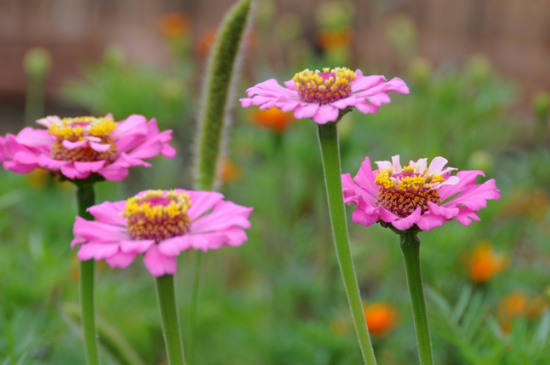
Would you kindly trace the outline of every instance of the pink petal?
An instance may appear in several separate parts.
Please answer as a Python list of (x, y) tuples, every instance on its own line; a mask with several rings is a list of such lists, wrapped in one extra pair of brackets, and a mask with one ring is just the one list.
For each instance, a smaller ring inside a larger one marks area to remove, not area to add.
[(458, 215), (460, 209), (456, 208), (449, 208), (441, 206), (438, 205), (431, 202), (428, 202), (428, 204), (430, 212), (434, 214), (439, 216), (443, 216), (445, 219), (450, 220)]
[(16, 173), (23, 174), (29, 173), (30, 172), (34, 170), (37, 166), (35, 165), (30, 165), (22, 164), (16, 161), (5, 161), (3, 165), (5, 169), (8, 169)]
[(173, 257), (163, 255), (159, 250), (157, 245), (153, 245), (147, 252), (144, 257), (144, 263), (150, 273), (156, 277), (162, 276), (166, 274), (175, 274), (177, 267), (177, 260)]
[(467, 187), (475, 183), (478, 175), (484, 176), (483, 171), (459, 171), (456, 176), (460, 179), (459, 183), (455, 185), (448, 185), (441, 187), (438, 191), (440, 195), (442, 201), (443, 201), (465, 189)]
[(117, 128), (110, 135), (113, 139), (117, 140), (122, 138), (126, 138), (132, 136), (144, 136), (148, 134), (147, 120), (144, 116), (140, 115), (131, 115), (125, 120), (117, 123)]
[(109, 242), (125, 240), (129, 239), (125, 232), (127, 228), (97, 221), (89, 221), (77, 216), (75, 222), (73, 229), (73, 233), (75, 237), (83, 239), (87, 241), (104, 242)]
[(447, 206), (465, 206), (473, 211), (477, 211), (487, 206), (487, 200), (500, 200), (500, 191), (497, 189), (494, 178), (480, 185), (470, 186), (449, 202), (444, 205)]
[(19, 132), (17, 136), (17, 141), (21, 144), (30, 147), (35, 147), (48, 146), (49, 149), (51, 146), (55, 141), (56, 137), (44, 130), (40, 130), (34, 129), (30, 127), (26, 127)]
[(86, 210), (96, 218), (96, 219), (103, 223), (115, 225), (126, 226), (127, 218), (122, 217), (120, 213), (124, 211), (126, 203), (126, 201), (110, 202), (107, 201), (98, 205), (94, 205)]
[(355, 104), (355, 107), (361, 112), (365, 114), (370, 114), (368, 113), (375, 114), (378, 112), (379, 108), (378, 106), (370, 104), (364, 103), (359, 103), (359, 102)]
[(375, 75), (364, 77), (365, 76), (357, 77), (356, 73), (356, 78), (351, 84), (353, 94), (354, 93), (372, 88), (379, 85), (383, 85), (386, 81), (385, 77), (381, 75)]
[(41, 154), (38, 159), (38, 165), (42, 168), (53, 171), (58, 171), (64, 166), (70, 163), (69, 161), (65, 161), (55, 160), (50, 157), (43, 154)]
[(297, 106), (294, 110), (294, 114), (295, 118), (299, 119), (310, 118), (314, 116), (320, 108), (319, 109), (319, 104), (313, 103), (308, 103), (310, 104), (301, 105)]
[(371, 104), (377, 106), (381, 106), (382, 104), (386, 104), (391, 102), (390, 98), (387, 94), (383, 93), (379, 93), (379, 94), (368, 96), (366, 98)]
[(401, 218), (382, 207), (379, 207), (379, 216), (382, 221), (390, 223)]
[(68, 140), (63, 140), (62, 144), (66, 149), (71, 150), (78, 148), (82, 148), (87, 147), (89, 142), (88, 141), (84, 139), (85, 140), (74, 142), (72, 142)]
[(465, 226), (470, 226), (472, 220), (479, 221), (480, 221), (480, 219), (475, 212), (474, 212), (467, 208), (460, 208), (460, 211), (456, 218), (459, 223)]
[(153, 240), (122, 240), (119, 242), (120, 246), (120, 250), (124, 253), (143, 253), (147, 251), (156, 242)]
[(375, 179), (375, 175), (373, 173), (369, 157), (366, 157), (362, 163), (360, 168), (357, 174), (354, 178), (354, 180), (358, 185), (364, 189), (374, 197), (376, 197), (378, 194), (379, 187), (374, 183)]
[(100, 160), (102, 161), (88, 162), (74, 162), (74, 166), (77, 171), (84, 174), (89, 173), (94, 173), (99, 171), (105, 164), (105, 160)]
[[(420, 220), (421, 214), (421, 209), (419, 206), (413, 213), (408, 216), (407, 217), (398, 219), (392, 222), (391, 222), (394, 227), (400, 230), (406, 230), (410, 228)], [(385, 209), (380, 209), (383, 210)]]
[(97, 172), (105, 178), (112, 181), (118, 181), (122, 180), (128, 176), (129, 171), (128, 169), (129, 165), (124, 159), (119, 158), (115, 162), (100, 170)]
[(107, 264), (111, 267), (113, 268), (117, 267), (122, 268), (127, 268), (134, 260), (136, 256), (136, 254), (132, 253), (127, 253), (119, 252), (116, 254), (106, 259)]
[(423, 215), (422, 215), (416, 224), (422, 231), (428, 231), (432, 229), (440, 226), (444, 224), (446, 220), (443, 216), (433, 215), (428, 213)]
[(85, 172), (81, 172), (76, 169), (73, 163), (70, 163), (65, 165), (61, 168), (61, 172), (62, 174), (70, 179), (83, 179), (87, 178), (90, 174), (89, 172), (83, 173)]
[(203, 215), (203, 216), (192, 222), (190, 229), (190, 233), (194, 234), (218, 231), (230, 228), (234, 226), (238, 226), (242, 228), (250, 228), (250, 223), (248, 219), (253, 209), (241, 206), (228, 201), (219, 201), (214, 207), (211, 213)]
[(312, 119), (317, 123), (322, 125), (328, 123), (328, 122), (332, 122), (337, 120), (339, 115), (339, 109), (329, 104), (324, 104), (326, 105), (321, 105)]
[(21, 151), (17, 153), (13, 156), (13, 160), (22, 164), (38, 166), (38, 155), (30, 152)]
[(428, 169), (428, 174), (434, 173), (439, 174), (443, 169), (446, 164), (447, 164), (448, 160), (442, 157), (435, 157), (431, 162)]
[(356, 208), (352, 214), (352, 219), (355, 224), (362, 224), (366, 227), (367, 227), (375, 223), (379, 220), (379, 215), (378, 213), (372, 214), (368, 214), (363, 210), (359, 208)]
[(107, 243), (90, 242), (81, 245), (77, 255), (78, 259), (82, 261), (93, 259), (98, 260), (104, 259), (110, 257), (114, 255), (118, 252), (118, 243)]
[(160, 251), (163, 255), (173, 257), (178, 256), (182, 251), (187, 250), (191, 247), (191, 243), (189, 239), (188, 235), (184, 235), (180, 236), (177, 236), (163, 240), (158, 245)]
[(356, 97), (352, 95), (352, 96), (342, 99), (336, 101), (331, 103), (331, 105), (338, 108), (339, 109), (344, 109), (348, 107), (354, 107), (357, 101)]
[(103, 152), (108, 151), (111, 147), (111, 145), (109, 144), (103, 144), (94, 142), (90, 142), (89, 144), (92, 149), (99, 152)]
[(183, 192), (188, 194), (192, 203), (190, 208), (188, 209), (187, 213), (192, 222), (195, 220), (207, 211), (213, 208), (217, 203), (223, 199), (223, 194), (215, 192), (197, 191), (187, 191), (179, 189), (175, 190), (179, 192)]
[(35, 122), (38, 124), (47, 127), (45, 128), (49, 128), (52, 124), (57, 123), (62, 123), (62, 119), (57, 116), (48, 116), (45, 118), (39, 119)]

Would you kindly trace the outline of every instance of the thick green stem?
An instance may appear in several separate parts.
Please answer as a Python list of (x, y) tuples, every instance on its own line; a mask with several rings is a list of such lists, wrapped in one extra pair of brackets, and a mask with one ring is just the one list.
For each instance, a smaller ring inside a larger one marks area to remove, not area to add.
[[(94, 290), (95, 270), (95, 259), (84, 261), (79, 261), (80, 268), (79, 285), (79, 289), (81, 309), (82, 325), (86, 357), (88, 365), (99, 365), (99, 359), (96, 330), (95, 315)], [(78, 207), (78, 215), (85, 219), (90, 220), (95, 218), (86, 210), (95, 204), (95, 195), (93, 183), (78, 183), (76, 192)]]
[(368, 365), (375, 365), (376, 361), (364, 315), (360, 293), (353, 263), (349, 239), (342, 191), (340, 159), (337, 128), (336, 121), (318, 126), (318, 134), (323, 164), (331, 222), (332, 226), (336, 249), (344, 284), (364, 361)]
[(173, 275), (164, 275), (157, 278), (156, 281), (157, 294), (160, 310), (163, 332), (168, 358), (169, 365), (184, 365), (185, 363), (183, 346), (178, 314), (177, 310)]
[(412, 309), (421, 365), (433, 365), (433, 357), (430, 333), (429, 330), (426, 306), (421, 272), (420, 257), (420, 240), (417, 235), (417, 232), (411, 231), (401, 231), (399, 233), (401, 238), (400, 243), (404, 258), (408, 286)]
[(200, 276), (202, 260), (202, 251), (198, 250), (196, 253), (194, 272), (193, 285), (192, 289), (191, 306), (189, 314), (189, 332), (187, 348), (188, 348), (188, 363), (193, 365), (194, 361), (194, 349), (196, 330), (196, 318), (198, 303), (198, 297), (200, 280)]

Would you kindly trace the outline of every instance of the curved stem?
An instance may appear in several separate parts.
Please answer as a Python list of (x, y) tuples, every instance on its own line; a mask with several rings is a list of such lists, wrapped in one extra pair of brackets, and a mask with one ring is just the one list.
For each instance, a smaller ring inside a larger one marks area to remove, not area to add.
[(157, 294), (162, 322), (162, 327), (168, 358), (169, 365), (184, 365), (185, 361), (178, 314), (176, 305), (173, 275), (163, 275), (163, 276), (156, 278), (156, 284)]
[(200, 280), (200, 276), (202, 261), (202, 257), (203, 251), (198, 250), (196, 254), (192, 292), (190, 313), (189, 316), (189, 321), (188, 354), (188, 360), (189, 364), (193, 364), (194, 360), (194, 349), (196, 330), (196, 316), (198, 304), (198, 296)]
[[(88, 365), (100, 365), (97, 341), (95, 317), (94, 283), (95, 279), (95, 260), (91, 259), (86, 261), (79, 261), (80, 274), (79, 277), (79, 290), (81, 309), (82, 326), (86, 357)], [(95, 194), (93, 184), (76, 183), (77, 189), (76, 193), (78, 206), (78, 215), (87, 220), (92, 220), (95, 218), (86, 210), (95, 204)]]
[(364, 361), (368, 365), (375, 365), (376, 361), (367, 327), (351, 253), (342, 190), (340, 160), (336, 121), (318, 126), (318, 134), (321, 151), (331, 221), (337, 254), (346, 292)]
[(410, 297), (417, 340), (421, 365), (433, 365), (433, 355), (425, 301), (421, 271), (420, 258), (420, 240), (417, 235), (418, 232), (406, 231), (399, 232), (401, 238), (400, 243), (404, 258), (408, 288)]

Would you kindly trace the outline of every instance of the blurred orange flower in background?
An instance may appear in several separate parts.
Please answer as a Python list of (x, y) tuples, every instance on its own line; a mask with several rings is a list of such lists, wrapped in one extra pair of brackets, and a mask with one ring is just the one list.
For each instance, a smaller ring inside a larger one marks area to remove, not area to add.
[(364, 305), (364, 312), (368, 329), (371, 335), (375, 337), (385, 337), (398, 323), (398, 315), (396, 311), (389, 303), (383, 302), (376, 302), (368, 305)]
[(190, 27), (190, 23), (186, 15), (182, 13), (176, 12), (166, 14), (160, 17), (160, 29), (162, 34), (167, 38), (171, 38), (178, 37), (184, 35), (188, 33)]
[(469, 275), (472, 281), (476, 283), (484, 283), (490, 280), (499, 273), (507, 269), (509, 265), (509, 259), (506, 254), (495, 254), (492, 244), (488, 241), (484, 240), (479, 243), (471, 253), (468, 260), (469, 271)]
[(244, 174), (242, 166), (239, 165), (233, 162), (229, 157), (225, 157), (222, 162), (222, 169), (221, 178), (222, 184), (226, 184), (232, 182), (241, 180)]
[(497, 316), (501, 325), (502, 330), (507, 333), (509, 333), (511, 329), (513, 320), (520, 317), (524, 317), (531, 320), (537, 318), (548, 309), (548, 305), (542, 296), (537, 296), (533, 298), (529, 298), (518, 290), (499, 300), (497, 307)]
[(327, 50), (345, 48), (349, 47), (353, 39), (353, 31), (350, 26), (345, 28), (336, 30), (319, 30), (316, 37), (317, 43), (321, 48)]
[(504, 205), (502, 211), (502, 215), (505, 217), (515, 217), (521, 215), (525, 215), (535, 221), (540, 221), (547, 216), (550, 205), (550, 200), (547, 193), (538, 189), (534, 189), (530, 191), (521, 188), (516, 190), (512, 196)]
[(255, 111), (251, 120), (254, 125), (261, 128), (266, 128), (271, 130), (277, 133), (282, 133), (286, 131), (290, 125), (294, 120), (292, 113), (288, 112), (286, 113), (277, 108), (274, 107), (266, 110), (261, 110), (259, 109)]
[(40, 188), (46, 186), (51, 177), (50, 172), (47, 170), (39, 168), (38, 168), (26, 175), (26, 177), (27, 183), (31, 186)]

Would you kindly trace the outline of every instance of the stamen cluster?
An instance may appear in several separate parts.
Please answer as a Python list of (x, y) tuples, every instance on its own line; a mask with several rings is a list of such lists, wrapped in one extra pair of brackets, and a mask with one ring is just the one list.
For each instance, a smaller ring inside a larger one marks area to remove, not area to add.
[(118, 127), (117, 126), (112, 117), (106, 116), (108, 117), (97, 118), (89, 116), (82, 116), (84, 117), (64, 118), (60, 122), (52, 123), (49, 129), (50, 133), (63, 140), (68, 140), (72, 142), (80, 140), (86, 136), (105, 137)]
[(187, 211), (191, 205), (191, 201), (188, 194), (183, 193), (172, 190), (164, 192), (161, 190), (149, 190), (134, 197), (128, 199), (122, 216), (128, 218), (127, 225), (127, 231), (129, 236), (134, 240), (153, 240), (159, 242), (165, 239), (185, 234), (189, 231), (190, 223)]
[(427, 169), (420, 171), (420, 166), (405, 166), (401, 172), (394, 174), (392, 168), (384, 169), (376, 174), (375, 184), (380, 187), (376, 199), (376, 204), (385, 208), (394, 214), (402, 218), (409, 216), (420, 206), (422, 215), (429, 210), (428, 201), (440, 206), (441, 202), (440, 196), (436, 188), (446, 179), (442, 176), (434, 173), (427, 174)]
[(318, 70), (314, 71), (307, 69), (294, 75), (294, 85), (297, 90), (301, 100), (312, 103), (327, 104), (351, 96), (352, 92), (350, 83), (355, 80), (356, 76), (354, 72), (347, 68), (337, 68), (331, 69), (327, 68), (323, 68), (323, 73)]
[[(118, 149), (113, 140), (109, 135), (117, 126), (112, 117), (97, 118), (88, 116), (83, 117), (69, 118), (63, 118), (60, 122), (52, 123), (49, 128), (49, 132), (58, 138), (56, 142), (52, 145), (51, 154), (51, 158), (62, 161), (81, 162), (91, 162), (104, 160), (108, 163), (114, 162), (118, 153)], [(85, 139), (89, 142), (96, 143), (96, 148), (93, 148), (87, 143), (82, 146), (74, 148), (67, 148), (63, 141), (68, 141), (74, 143), (83, 141)]]

